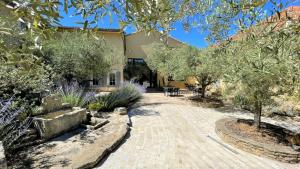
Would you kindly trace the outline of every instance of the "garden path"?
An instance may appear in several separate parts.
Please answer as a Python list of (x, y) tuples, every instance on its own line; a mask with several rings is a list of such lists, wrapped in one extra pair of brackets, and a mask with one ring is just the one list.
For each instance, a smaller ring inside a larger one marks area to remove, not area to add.
[(132, 123), (130, 135), (126, 141), (114, 152), (96, 168), (103, 169), (188, 169), (212, 168), (225, 169), (241, 168), (246, 169), (250, 168), (257, 169), (263, 169), (274, 168), (287, 169), (300, 168), (300, 165), (283, 163), (261, 157), (256, 156), (237, 149), (225, 143), (219, 139), (214, 130), (216, 121), (221, 118), (228, 116), (242, 116), (241, 112), (232, 113), (232, 111), (227, 112), (214, 109), (209, 109), (195, 106), (178, 97), (167, 97), (160, 93), (146, 93), (141, 101), (129, 113)]

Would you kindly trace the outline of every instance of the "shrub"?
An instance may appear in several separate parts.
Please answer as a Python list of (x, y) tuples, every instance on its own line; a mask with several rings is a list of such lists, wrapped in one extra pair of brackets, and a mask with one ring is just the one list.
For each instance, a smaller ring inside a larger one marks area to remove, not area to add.
[(62, 101), (65, 103), (67, 103), (71, 104), (72, 107), (84, 107), (94, 99), (95, 99), (95, 94), (91, 92), (85, 93), (83, 88), (79, 86), (76, 84), (72, 84), (70, 85), (65, 85), (60, 88), (59, 92), (62, 97)]
[(103, 102), (99, 101), (98, 102), (92, 103), (91, 102), (88, 106), (88, 109), (92, 111), (97, 111), (103, 108), (103, 104), (104, 106)]
[(234, 96), (233, 101), (234, 105), (240, 106), (241, 108), (249, 110), (251, 109), (251, 105), (250, 107), (251, 104), (248, 98), (242, 95), (238, 94)]
[(13, 101), (13, 97), (11, 97), (11, 98), (7, 100), (2, 100), (0, 97), (0, 139), (3, 143), (3, 145), (6, 150), (10, 150), (11, 149), (14, 142), (18, 140), (23, 134), (25, 134), (28, 128), (31, 123), (32, 119), (27, 116), (28, 117), (22, 117), (24, 108), (22, 107), (18, 107), (18, 105)]
[(137, 84), (129, 83), (124, 83), (124, 85), (120, 88), (119, 89), (114, 91), (107, 95), (102, 96), (98, 98), (98, 102), (103, 102), (103, 109), (106, 110), (112, 110), (117, 107), (123, 107), (121, 106), (128, 107), (130, 103), (133, 103), (137, 101), (142, 97), (142, 93), (146, 92), (145, 91), (145, 89), (141, 86)]

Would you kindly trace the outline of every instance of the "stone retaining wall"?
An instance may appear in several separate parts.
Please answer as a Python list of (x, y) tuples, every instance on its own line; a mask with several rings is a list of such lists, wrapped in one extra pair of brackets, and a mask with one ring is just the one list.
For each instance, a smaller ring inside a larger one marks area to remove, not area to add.
[(233, 118), (227, 118), (225, 119), (221, 119), (216, 122), (216, 126), (215, 130), (219, 137), (226, 142), (240, 149), (260, 156), (264, 156), (273, 159), (284, 162), (291, 163), (299, 163), (300, 161), (300, 152), (298, 152), (294, 151), (291, 147), (287, 146), (272, 145), (260, 143), (240, 136), (235, 133), (234, 133), (227, 128), (226, 123), (231, 122), (237, 122), (237, 119)]
[(2, 169), (6, 169), (7, 168), (7, 164), (6, 160), (3, 146), (1, 140), (0, 143), (0, 168)]

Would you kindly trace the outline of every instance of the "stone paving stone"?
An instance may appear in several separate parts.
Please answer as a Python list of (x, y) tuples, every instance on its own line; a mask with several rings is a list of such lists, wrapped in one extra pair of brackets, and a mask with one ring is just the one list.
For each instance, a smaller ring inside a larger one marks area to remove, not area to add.
[(253, 155), (235, 148), (227, 144), (218, 138), (215, 132), (215, 123), (218, 119), (230, 116), (242, 117), (247, 118), (252, 118), (252, 115), (239, 112), (231, 112), (227, 113), (219, 111), (215, 109), (204, 108), (195, 106), (180, 98), (176, 97), (167, 97), (160, 93), (146, 93), (141, 101), (129, 113), (132, 123), (130, 136), (122, 146), (109, 156), (104, 163), (96, 168), (101, 169), (203, 169), (211, 168), (218, 169), (274, 169), (293, 169), (300, 168), (300, 164), (289, 164), (276, 161)]

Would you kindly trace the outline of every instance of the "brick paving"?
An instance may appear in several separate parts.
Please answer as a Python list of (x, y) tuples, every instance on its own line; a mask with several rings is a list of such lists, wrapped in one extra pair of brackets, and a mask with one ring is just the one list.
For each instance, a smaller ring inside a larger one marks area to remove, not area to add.
[(95, 168), (104, 169), (203, 169), (209, 168), (226, 169), (238, 169), (242, 168), (264, 169), (272, 168), (289, 169), (300, 168), (300, 164), (291, 164), (279, 162), (250, 154), (242, 151), (231, 146), (219, 139), (215, 132), (215, 121), (223, 117), (230, 116), (240, 116), (240, 113), (227, 113), (212, 109), (208, 109), (195, 106), (179, 98), (166, 97), (161, 93), (146, 93), (143, 99), (138, 103), (137, 107), (131, 110), (129, 114), (132, 122), (130, 137), (113, 153), (101, 164)]

